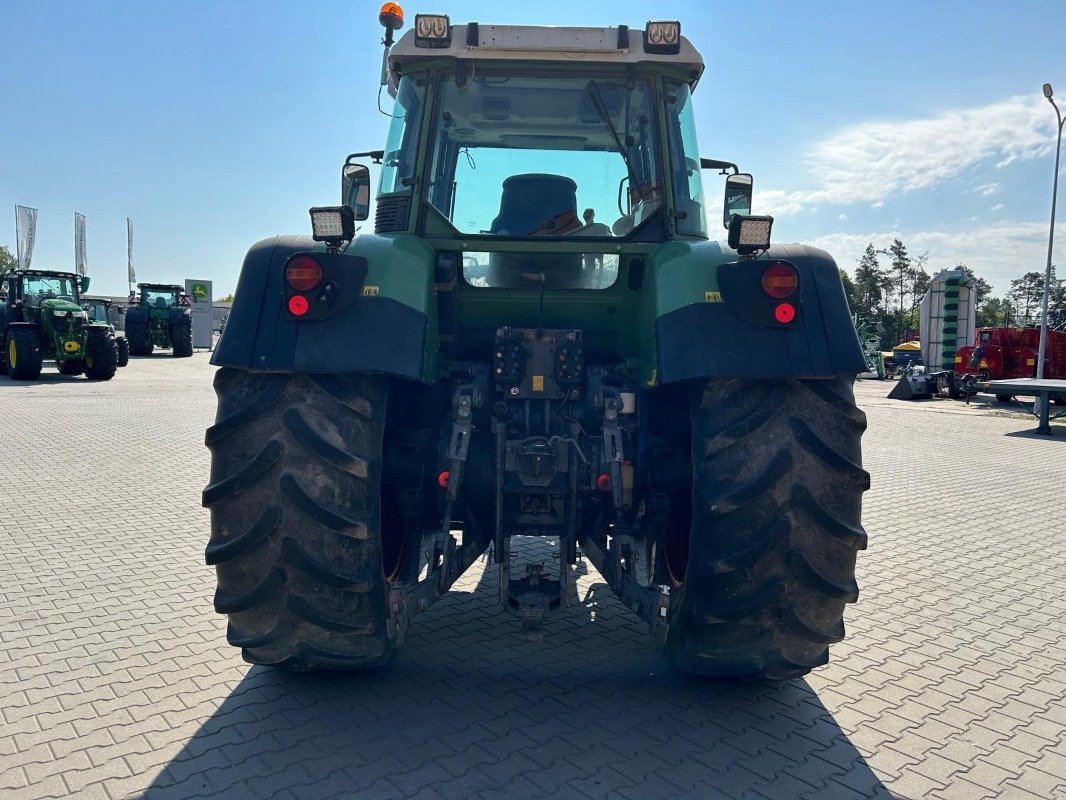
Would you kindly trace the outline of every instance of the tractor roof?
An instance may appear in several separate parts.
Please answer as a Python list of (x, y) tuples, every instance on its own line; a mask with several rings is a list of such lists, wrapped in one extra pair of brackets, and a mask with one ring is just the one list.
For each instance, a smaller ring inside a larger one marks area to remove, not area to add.
[(28, 270), (15, 270), (8, 273), (5, 277), (39, 276), (44, 277), (56, 277), (69, 278), (75, 280), (79, 280), (80, 276), (74, 273), (50, 270), (41, 270), (32, 269)]
[(137, 285), (139, 289), (160, 290), (173, 290), (181, 292), (185, 292), (185, 287), (178, 285), (157, 284), (151, 283), (138, 283)]
[(451, 36), (446, 46), (420, 47), (416, 45), (415, 30), (408, 30), (393, 46), (389, 55), (390, 72), (401, 76), (408, 66), (445, 57), (469, 61), (553, 62), (572, 67), (581, 64), (624, 66), (648, 63), (678, 66), (688, 70), (693, 88), (704, 70), (703, 59), (687, 39), (680, 35), (679, 53), (671, 54), (648, 52), (645, 48), (643, 28), (630, 29), (625, 26), (589, 27), (575, 27), (496, 25), (473, 23), (458, 23), (451, 26)]

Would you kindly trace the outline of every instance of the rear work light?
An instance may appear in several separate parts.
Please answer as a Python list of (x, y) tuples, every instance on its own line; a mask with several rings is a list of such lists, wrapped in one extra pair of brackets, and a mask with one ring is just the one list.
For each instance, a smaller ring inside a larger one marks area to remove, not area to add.
[(777, 262), (770, 265), (764, 272), (761, 279), (761, 287), (766, 294), (775, 299), (781, 300), (792, 296), (797, 290), (799, 281), (797, 271), (787, 263)]
[(285, 279), (287, 283), (295, 292), (311, 292), (319, 286), (323, 279), (323, 270), (318, 261), (309, 256), (298, 256), (290, 261), (285, 268)]
[(415, 18), (415, 46), (422, 48), (445, 48), (450, 45), (451, 37), (451, 28), (448, 16), (442, 15), (418, 14)]
[(680, 50), (681, 38), (679, 21), (648, 21), (644, 33), (644, 48), (646, 53), (665, 54), (678, 54)]

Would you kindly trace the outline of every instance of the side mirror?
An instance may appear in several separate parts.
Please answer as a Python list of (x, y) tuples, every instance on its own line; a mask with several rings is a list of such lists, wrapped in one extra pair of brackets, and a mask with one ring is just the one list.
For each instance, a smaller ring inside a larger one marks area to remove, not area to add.
[(90, 282), (89, 276), (81, 276), (80, 281), (80, 289), (81, 293), (85, 293), (89, 290)]
[(369, 168), (360, 164), (346, 163), (342, 170), (342, 203), (350, 207), (354, 213), (355, 220), (365, 220), (369, 217), (370, 185)]
[(740, 173), (727, 176), (725, 184), (725, 194), (723, 216), (723, 224), (726, 229), (730, 229), (730, 220), (735, 215), (748, 217), (751, 213), (753, 190), (753, 179), (750, 174)]

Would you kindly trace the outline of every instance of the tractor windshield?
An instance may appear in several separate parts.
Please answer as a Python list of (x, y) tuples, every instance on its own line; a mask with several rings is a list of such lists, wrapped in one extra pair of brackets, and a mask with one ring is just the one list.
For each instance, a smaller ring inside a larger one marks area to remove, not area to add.
[(142, 303), (154, 308), (164, 308), (177, 307), (179, 300), (178, 293), (176, 290), (164, 289), (145, 289), (142, 301)]
[(476, 76), (446, 76), (441, 80), (431, 139), (432, 161), (427, 192), (430, 203), (462, 233), (502, 237), (566, 237), (625, 238), (658, 214), (663, 205), (662, 172), (657, 141), (655, 91), (651, 80), (609, 77), (502, 75), (498, 77), (479, 72)]
[(49, 299), (61, 299), (74, 302), (78, 299), (78, 288), (75, 280), (71, 277), (60, 276), (26, 275), (23, 279), (22, 297), (26, 305), (33, 307), (39, 305), (41, 301)]

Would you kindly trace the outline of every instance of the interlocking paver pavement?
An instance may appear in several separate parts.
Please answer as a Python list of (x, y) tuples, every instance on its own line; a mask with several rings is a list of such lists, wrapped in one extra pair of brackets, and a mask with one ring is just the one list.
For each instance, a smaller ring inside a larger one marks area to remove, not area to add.
[(479, 561), (444, 600), (413, 622), (404, 652), (391, 672), (356, 675), (295, 675), (246, 666), (224, 640), (225, 620), (212, 612), (213, 573), (201, 560), (209, 521), (198, 500), (209, 467), (202, 437), (215, 409), (206, 355), (136, 359), (108, 385), (49, 372), (37, 385), (0, 381), (0, 415), (9, 425), (0, 472), (5, 497), (0, 507), (0, 796), (7, 798), (81, 797), (372, 798), (984, 798), (1066, 798), (1066, 554), (1066, 426), (1052, 439), (1030, 435), (1033, 422), (951, 402), (903, 403), (885, 400), (888, 384), (860, 383), (857, 394), (870, 419), (863, 452), (874, 483), (864, 505), (871, 546), (859, 559), (860, 602), (847, 611), (849, 638), (833, 648), (831, 662), (804, 680), (780, 685), (713, 683), (676, 675), (647, 648), (644, 629), (615, 600), (590, 567), (579, 569), (579, 605), (550, 619), (543, 644), (521, 642), (518, 619), (496, 611), (494, 572)]

